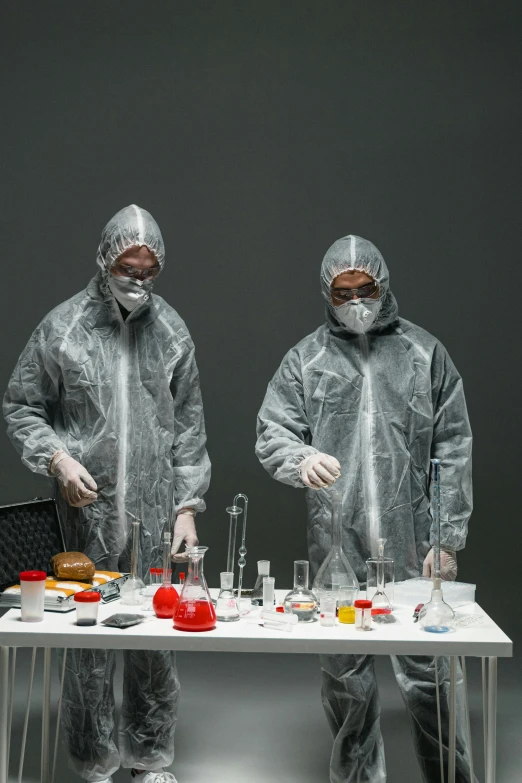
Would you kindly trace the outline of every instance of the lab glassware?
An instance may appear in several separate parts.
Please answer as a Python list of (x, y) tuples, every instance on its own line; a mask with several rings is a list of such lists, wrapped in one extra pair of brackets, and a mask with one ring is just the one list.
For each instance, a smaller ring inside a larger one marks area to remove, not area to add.
[(355, 609), (354, 604), (357, 594), (357, 590), (354, 588), (344, 588), (343, 590), (339, 591), (337, 600), (338, 606), (338, 618), (340, 623), (347, 624), (353, 624), (355, 621)]
[(431, 462), (433, 467), (432, 479), (433, 483), (432, 516), (434, 521), (435, 534), (434, 551), (434, 570), (433, 587), (430, 601), (424, 605), (419, 614), (419, 625), (425, 631), (433, 633), (445, 633), (455, 629), (455, 617), (453, 609), (444, 600), (441, 585), (440, 556), (440, 460), (432, 458)]
[(171, 537), (170, 532), (165, 532), (163, 544), (163, 583), (155, 592), (152, 603), (153, 610), (158, 618), (163, 619), (172, 619), (175, 610), (179, 602), (179, 595), (171, 581), (172, 570), (170, 569)]
[[(372, 615), (383, 614), (390, 614), (392, 611), (392, 604), (385, 589), (387, 582), (393, 582), (393, 560), (388, 559), (386, 564), (384, 554), (385, 538), (377, 538), (378, 556), (367, 561), (367, 580), (366, 599), (372, 601)], [(391, 571), (391, 579), (385, 579), (390, 576)]]
[(291, 612), (297, 615), (299, 621), (309, 623), (314, 621), (318, 603), (316, 596), (309, 588), (309, 562), (305, 560), (294, 561), (294, 588), (285, 596), (284, 603), (285, 612)]
[(263, 607), (268, 610), (273, 609), (275, 602), (275, 577), (265, 576), (263, 579)]
[(336, 617), (336, 596), (331, 596), (323, 595), (320, 602), (320, 625), (326, 627), (331, 627), (335, 625)]
[(188, 571), (177, 608), (174, 614), (174, 627), (178, 630), (194, 632), (213, 630), (216, 623), (216, 614), (204, 575), (203, 566), (203, 560), (208, 548), (203, 546), (196, 546), (185, 549), (189, 560)]
[(263, 578), (269, 576), (270, 572), (270, 561), (266, 560), (260, 560), (257, 562), (258, 570), (258, 575), (252, 592), (251, 601), (252, 605), (262, 605), (263, 601)]
[(341, 538), (342, 522), (342, 494), (338, 491), (330, 491), (332, 506), (332, 547), (320, 568), (313, 583), (313, 590), (319, 599), (325, 594), (339, 596), (342, 590), (348, 588), (359, 590), (359, 584), (356, 576), (342, 548)]
[(120, 594), (121, 602), (126, 605), (137, 606), (141, 606), (145, 599), (142, 593), (145, 587), (144, 583), (138, 575), (139, 554), (140, 532), (140, 522), (136, 520), (132, 522), (132, 541), (131, 564), (131, 571), (130, 575), (120, 589)]
[(233, 582), (234, 576), (233, 572), (220, 572), (220, 592), (217, 599), (216, 606), (216, 616), (218, 621), (223, 622), (231, 622), (238, 621), (240, 618), (238, 605), (233, 590)]

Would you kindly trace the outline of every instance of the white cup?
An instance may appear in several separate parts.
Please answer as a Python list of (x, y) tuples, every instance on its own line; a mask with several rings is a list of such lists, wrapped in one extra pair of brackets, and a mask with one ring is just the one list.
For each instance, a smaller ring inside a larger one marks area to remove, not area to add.
[(21, 597), (21, 619), (25, 622), (43, 622), (44, 616), (45, 583), (47, 576), (44, 571), (25, 571), (20, 573)]

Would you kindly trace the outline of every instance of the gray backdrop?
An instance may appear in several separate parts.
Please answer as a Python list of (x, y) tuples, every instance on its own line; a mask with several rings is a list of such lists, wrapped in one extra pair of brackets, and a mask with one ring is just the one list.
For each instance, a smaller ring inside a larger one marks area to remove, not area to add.
[[(3, 390), (19, 354), (37, 323), (51, 308), (84, 287), (95, 272), (95, 252), (102, 227), (117, 209), (134, 201), (152, 212), (164, 231), (168, 264), (156, 288), (185, 317), (197, 345), (213, 475), (206, 514), (199, 521), (200, 542), (208, 545), (207, 574), (214, 585), (225, 564), (227, 518), (224, 510), (238, 491), (251, 497), (247, 582), (254, 580), (256, 559), (270, 558), (278, 586), (290, 585), (294, 558), (306, 556), (304, 494), (272, 481), (254, 458), (255, 420), (267, 383), (286, 351), (323, 321), (318, 269), (325, 250), (338, 237), (351, 232), (370, 238), (386, 256), (401, 314), (440, 337), (463, 375), (475, 439), (475, 507), (467, 549), (459, 558), (460, 578), (478, 583), (478, 600), (510, 631), (515, 621), (512, 602), (521, 545), (518, 500), (519, 453), (520, 321), (519, 205), (521, 18), (519, 2), (310, 2), (303, 0), (272, 2), (72, 3), (27, 2), (2, 6), (2, 308), (3, 343), (0, 386)], [(14, 502), (49, 492), (45, 480), (24, 469), (4, 434), (0, 450), (0, 503)]]

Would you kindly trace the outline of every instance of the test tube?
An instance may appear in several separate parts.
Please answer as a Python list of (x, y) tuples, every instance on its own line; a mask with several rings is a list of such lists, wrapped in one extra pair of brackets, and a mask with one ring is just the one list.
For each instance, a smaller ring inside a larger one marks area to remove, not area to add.
[(263, 579), (263, 605), (264, 609), (270, 609), (274, 606), (275, 600), (275, 577), (265, 576)]

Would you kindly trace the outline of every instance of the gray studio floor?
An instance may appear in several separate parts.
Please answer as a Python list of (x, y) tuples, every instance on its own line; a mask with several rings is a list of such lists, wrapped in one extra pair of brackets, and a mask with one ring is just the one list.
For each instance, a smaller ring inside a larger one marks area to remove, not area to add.
[[(178, 655), (179, 672), (182, 683), (182, 694), (177, 733), (177, 755), (173, 770), (180, 783), (265, 783), (328, 783), (330, 738), (320, 702), (320, 678), (317, 657), (305, 655), (246, 655), (186, 653)], [(389, 783), (417, 783), (420, 779), (413, 753), (406, 717), (388, 660), (381, 657), (377, 663), (383, 709), (382, 726), (386, 746)], [(522, 755), (520, 751), (522, 676), (513, 660), (501, 660), (499, 664), (498, 783), (515, 783), (522, 780)], [(29, 651), (18, 651), (18, 671), (11, 752), (13, 760), (10, 781), (15, 782), (29, 667)], [(23, 783), (36, 783), (39, 779), (40, 708), (42, 657), (37, 658), (38, 677), (35, 683), (34, 706), (29, 732), (28, 751)], [(480, 662), (472, 659), (468, 666), (472, 693), (471, 706), (477, 773), (482, 781), (481, 699), (479, 690)], [(77, 778), (68, 770), (65, 752), (60, 748), (55, 783), (73, 783)], [(115, 776), (115, 783), (131, 782), (129, 771), (119, 771)], [(121, 663), (119, 659), (115, 691), (121, 695)], [(57, 664), (53, 659), (54, 693), (57, 689)]]

